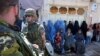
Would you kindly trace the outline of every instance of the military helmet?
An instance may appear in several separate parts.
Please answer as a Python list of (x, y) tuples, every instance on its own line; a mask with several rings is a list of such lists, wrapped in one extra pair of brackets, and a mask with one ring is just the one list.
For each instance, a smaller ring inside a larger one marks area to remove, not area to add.
[(33, 16), (37, 18), (36, 11), (36, 10), (32, 8), (29, 8), (25, 10), (25, 16)]

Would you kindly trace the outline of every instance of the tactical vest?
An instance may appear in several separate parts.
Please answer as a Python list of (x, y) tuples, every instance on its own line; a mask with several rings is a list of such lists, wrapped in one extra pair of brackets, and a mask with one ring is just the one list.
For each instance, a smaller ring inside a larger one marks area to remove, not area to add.
[(32, 44), (38, 44), (41, 49), (42, 45), (42, 39), (41, 34), (39, 28), (40, 25), (36, 23), (32, 23), (34, 24), (29, 24), (28, 27), (28, 32), (27, 37)]

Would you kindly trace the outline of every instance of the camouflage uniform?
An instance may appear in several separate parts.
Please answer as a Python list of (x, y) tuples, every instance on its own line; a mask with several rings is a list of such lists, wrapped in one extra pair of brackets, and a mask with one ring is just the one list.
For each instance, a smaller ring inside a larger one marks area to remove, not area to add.
[(31, 50), (32, 47), (28, 46), (24, 41), (22, 37), (19, 32), (15, 31), (17, 29), (15, 28), (14, 27), (10, 25), (5, 23), (4, 21), (0, 20), (0, 56), (36, 56), (37, 55), (36, 52), (34, 53), (33, 54), (34, 50)]
[[(22, 53), (19, 51), (20, 46), (19, 46), (18, 42), (16, 41), (16, 37), (14, 35), (15, 32), (10, 28), (10, 25), (8, 25), (6, 22), (3, 21), (3, 20), (0, 20), (0, 56), (23, 56)], [(11, 31), (12, 31), (12, 32)], [(13, 32), (13, 33), (12, 33)]]
[[(32, 8), (29, 8), (25, 10), (25, 15), (26, 23), (23, 23), (27, 26), (23, 27), (22, 32), (28, 31), (27, 32), (27, 38), (32, 44), (36, 44), (40, 46), (38, 47), (41, 49), (43, 49), (45, 40), (44, 40), (43, 36), (44, 38), (44, 33), (45, 31), (43, 26), (38, 23), (37, 22), (38, 18), (36, 12), (37, 11)], [(27, 17), (31, 17), (31, 21), (30, 18)], [(27, 25), (27, 23), (28, 23), (28, 24)], [(26, 29), (26, 27), (27, 27), (27, 28)], [(27, 29), (28, 29), (28, 30), (27, 31)]]
[(28, 32), (27, 37), (29, 41), (33, 44), (35, 44), (39, 45), (40, 49), (44, 48), (43, 47), (43, 43), (42, 36), (41, 36), (44, 31), (44, 30), (43, 26), (42, 28), (40, 24), (36, 23), (30, 23), (32, 24), (28, 24)]

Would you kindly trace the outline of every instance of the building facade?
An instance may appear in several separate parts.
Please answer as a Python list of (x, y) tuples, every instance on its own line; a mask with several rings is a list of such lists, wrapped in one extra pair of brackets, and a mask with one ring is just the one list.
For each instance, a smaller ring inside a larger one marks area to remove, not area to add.
[(42, 23), (43, 21), (47, 22), (48, 20), (52, 20), (54, 22), (57, 20), (62, 20), (71, 21), (75, 22), (73, 21), (78, 20), (81, 25), (81, 23), (84, 19), (88, 24), (100, 23), (100, 0), (90, 0), (92, 1), (88, 0), (44, 0), (44, 2), (40, 15), (41, 15), (40, 18), (40, 22), (42, 19)]

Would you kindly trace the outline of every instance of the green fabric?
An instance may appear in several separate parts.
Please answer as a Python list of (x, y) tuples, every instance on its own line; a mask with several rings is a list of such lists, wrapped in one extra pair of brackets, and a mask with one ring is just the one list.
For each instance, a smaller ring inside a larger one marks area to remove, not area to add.
[(31, 35), (29, 35), (33, 40), (34, 42), (38, 40), (39, 39), (41, 39), (41, 35), (39, 31), (39, 25), (37, 24), (30, 24), (28, 27), (28, 33)]
[[(5, 46), (3, 47), (5, 48), (0, 51), (0, 56), (24, 56), (21, 54), (22, 53), (18, 51), (20, 47), (18, 43), (15, 41), (10, 45), (12, 46), (8, 48), (5, 44), (5, 42), (4, 44)], [(9, 24), (8, 24), (3, 20), (0, 19), (0, 28), (3, 30), (0, 30), (1, 34), (0, 32), (0, 37), (4, 37), (8, 36), (12, 38), (16, 38), (14, 37), (16, 36), (12, 36), (15, 34), (10, 31), (11, 29), (9, 28)], [(17, 39), (13, 39), (15, 40)], [(13, 31), (14, 30), (12, 30), (12, 31)]]
[(8, 25), (5, 21), (0, 19), (0, 24), (3, 25), (8, 26)]
[(36, 23), (32, 23), (34, 24), (29, 24), (28, 27), (28, 33), (27, 37), (30, 42), (34, 44), (38, 44), (41, 49), (43, 42), (42, 44), (42, 39), (41, 34), (39, 30), (39, 27), (40, 25)]
[(17, 51), (16, 53), (9, 55), (12, 56), (23, 56), (21, 52)]
[(12, 47), (11, 48), (1, 51), (1, 55), (8, 56), (17, 52), (18, 52), (19, 46), (16, 42), (12, 45)]
[(21, 52), (17, 51), (15, 53), (8, 55), (2, 55), (5, 56), (23, 56)]
[[(28, 46), (27, 48), (27, 46), (23, 41), (19, 33), (20, 32), (16, 32), (12, 30), (9, 26), (10, 25), (5, 22), (6, 21), (0, 20), (0, 29), (3, 29), (1, 30), (0, 31), (0, 32), (5, 33), (9, 33), (7, 36), (13, 37), (16, 41), (13, 45), (12, 47), (8, 48), (6, 46), (4, 47), (8, 49), (4, 50), (4, 48), (1, 52), (0, 50), (0, 56), (34, 56), (34, 54), (32, 54), (31, 50), (30, 50)], [(1, 35), (4, 36), (6, 35)], [(20, 45), (20, 46), (19, 47), (19, 45)]]

